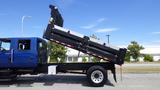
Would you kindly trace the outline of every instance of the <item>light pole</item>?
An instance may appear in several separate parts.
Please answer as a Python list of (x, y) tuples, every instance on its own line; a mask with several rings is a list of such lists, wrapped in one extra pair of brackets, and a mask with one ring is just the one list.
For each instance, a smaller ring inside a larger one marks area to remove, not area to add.
[(23, 25), (25, 17), (26, 18), (31, 18), (31, 16), (22, 16), (22, 17), (21, 21), (22, 19), (21, 24), (21, 31), (23, 36), (23, 30), (24, 32), (23, 28), (24, 30), (24, 25)]
[(110, 35), (108, 35), (110, 34), (106, 35), (108, 39), (108, 45), (110, 43), (109, 39), (110, 41)]

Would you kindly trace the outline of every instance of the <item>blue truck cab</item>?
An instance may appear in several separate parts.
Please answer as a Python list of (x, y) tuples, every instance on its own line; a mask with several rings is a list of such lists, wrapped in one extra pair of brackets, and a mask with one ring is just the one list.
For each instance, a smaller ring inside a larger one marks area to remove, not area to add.
[(29, 37), (25, 38), (0, 38), (0, 69), (16, 69), (14, 68), (22, 69), (29, 69), (29, 68), (33, 69), (37, 67), (38, 67), (38, 65), (45, 63), (47, 63), (47, 46), (46, 41), (40, 38), (32, 37)]

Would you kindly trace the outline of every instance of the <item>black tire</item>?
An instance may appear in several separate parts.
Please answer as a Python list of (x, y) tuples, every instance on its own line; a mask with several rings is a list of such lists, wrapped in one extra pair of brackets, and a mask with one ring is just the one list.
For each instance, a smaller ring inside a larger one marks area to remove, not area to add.
[(96, 87), (100, 87), (104, 86), (105, 82), (106, 84), (107, 78), (107, 73), (105, 69), (103, 67), (99, 66), (94, 66), (90, 67), (87, 71), (87, 78), (90, 85)]

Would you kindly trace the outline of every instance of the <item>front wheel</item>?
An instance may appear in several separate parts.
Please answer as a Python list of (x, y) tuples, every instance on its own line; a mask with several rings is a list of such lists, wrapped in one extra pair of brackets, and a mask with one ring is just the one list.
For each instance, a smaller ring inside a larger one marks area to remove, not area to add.
[(87, 71), (87, 77), (90, 85), (94, 86), (95, 87), (99, 87), (104, 86), (105, 82), (106, 84), (107, 78), (107, 73), (105, 69), (103, 67), (99, 66), (94, 66), (90, 67)]

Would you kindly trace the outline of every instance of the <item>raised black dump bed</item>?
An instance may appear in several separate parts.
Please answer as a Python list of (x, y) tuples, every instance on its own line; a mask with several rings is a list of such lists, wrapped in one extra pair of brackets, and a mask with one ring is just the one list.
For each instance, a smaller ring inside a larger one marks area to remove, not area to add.
[(124, 48), (120, 48), (114, 47), (110, 45), (105, 43), (101, 43), (95, 40), (94, 39), (87, 36), (82, 36), (84, 35), (79, 34), (67, 29), (63, 28), (63, 19), (57, 8), (54, 6), (50, 6), (51, 10), (51, 16), (50, 20), (43, 37), (48, 40), (58, 43), (63, 45), (77, 50), (99, 58), (107, 61), (112, 62), (115, 64), (116, 64), (120, 65), (124, 63), (124, 59), (126, 51), (126, 49)]
[(121, 65), (125, 62), (124, 61), (126, 50), (125, 48), (117, 48), (105, 43), (101, 43), (98, 41), (94, 39), (87, 36), (82, 35), (74, 32), (70, 30), (63, 28), (63, 19), (57, 8), (57, 7), (50, 5), (51, 11), (51, 17), (48, 25), (44, 33), (43, 38), (44, 38), (50, 41), (55, 42), (64, 46), (66, 46), (77, 50), (81, 52), (86, 53), (92, 56), (94, 56), (107, 61), (108, 62), (100, 62), (96, 63), (92, 62), (84, 63), (77, 62), (79, 63), (49, 63), (45, 65), (47, 66), (54, 65), (56, 65), (56, 68), (57, 72), (72, 70), (82, 70), (84, 74), (88, 75), (87, 76), (88, 82), (89, 80), (90, 85), (95, 86), (103, 86), (108, 78), (107, 75), (107, 70), (111, 70), (112, 73), (115, 80), (116, 82), (116, 75), (115, 68), (115, 64)]

